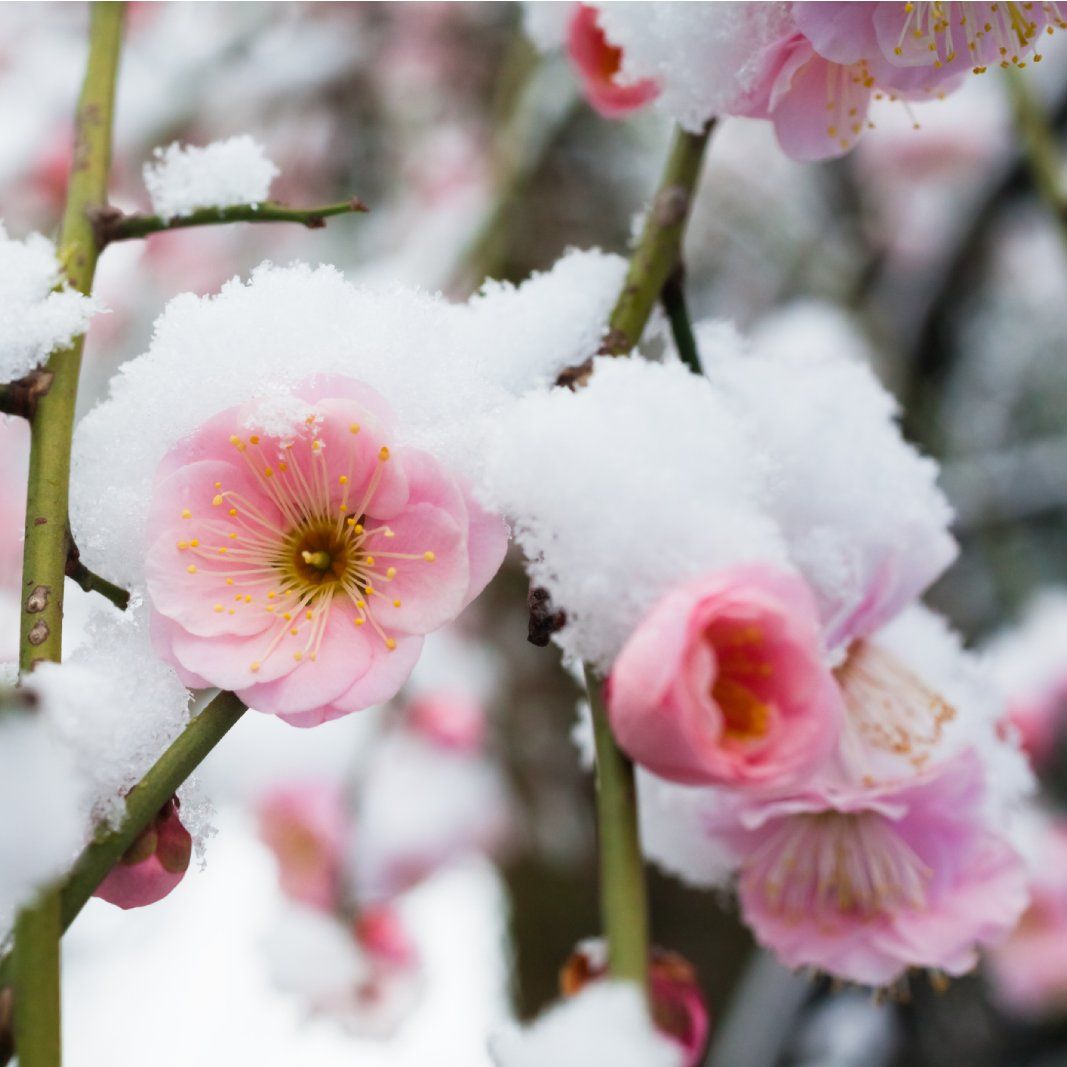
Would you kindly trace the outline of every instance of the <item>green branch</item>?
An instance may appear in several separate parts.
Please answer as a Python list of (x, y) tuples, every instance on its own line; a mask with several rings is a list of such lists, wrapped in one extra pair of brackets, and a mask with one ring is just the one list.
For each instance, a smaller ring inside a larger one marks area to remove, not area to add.
[(109, 206), (92, 213), (97, 245), (102, 249), (112, 242), (146, 237), (158, 233), (193, 227), (230, 224), (239, 222), (260, 223), (290, 222), (300, 224), (310, 229), (324, 228), (327, 218), (346, 214), (367, 212), (369, 208), (358, 198), (354, 197), (346, 201), (307, 209), (294, 208), (270, 201), (222, 207), (206, 207), (181, 216), (165, 219), (159, 215), (134, 213), (129, 215)]
[[(57, 895), (57, 933), (66, 931), (99, 885), (169, 799), (240, 718), (247, 708), (233, 693), (221, 692), (195, 717), (125, 798), (125, 815), (118, 829), (101, 828), (92, 842), (85, 848), (62, 884)], [(9, 956), (0, 962), (0, 990), (7, 983), (13, 960)]]
[(693, 331), (684, 289), (684, 271), (680, 262), (664, 285), (661, 296), (663, 307), (668, 317), (673, 338), (680, 358), (695, 374), (702, 374), (702, 368), (696, 339)]
[[(61, 655), (64, 577), (68, 554), (67, 534), (71, 440), (84, 334), (70, 346), (51, 355), (45, 371), (52, 376), (48, 389), (36, 397), (31, 420), (31, 447), (27, 499), (20, 640), (20, 671), (27, 672), (41, 661), (59, 661)], [(87, 294), (91, 291), (98, 253), (89, 211), (106, 204), (111, 145), (114, 95), (124, 9), (120, 3), (94, 3), (90, 17), (88, 64), (75, 117), (75, 139), (66, 207), (59, 242), (60, 265), (72, 288)], [(14, 967), (15, 1037), (21, 1067), (58, 1067), (61, 1059), (59, 930), (60, 902), (57, 890), (43, 890), (37, 901), (20, 912), (15, 922)]]
[(652, 310), (681, 259), (681, 246), (710, 133), (714, 125), (713, 121), (699, 134), (692, 134), (680, 129), (676, 131), (664, 173), (648, 213), (639, 242), (632, 255), (623, 290), (609, 319), (609, 329), (601, 348), (601, 354), (626, 355), (637, 346)]
[(646, 985), (649, 965), (649, 929), (647, 896), (639, 837), (635, 778), (632, 764), (615, 743), (603, 699), (603, 682), (587, 666), (586, 679), (595, 740), (601, 910), (603, 930), (607, 942), (609, 969), (613, 977)]
[(1026, 82), (1026, 76), (1013, 68), (1008, 68), (1004, 75), (1014, 114), (1015, 124), (1020, 135), (1028, 166), (1033, 177), (1036, 190), (1054, 215), (1061, 238), (1067, 248), (1067, 190), (1063, 178), (1064, 161), (1062, 151), (1044, 110)]

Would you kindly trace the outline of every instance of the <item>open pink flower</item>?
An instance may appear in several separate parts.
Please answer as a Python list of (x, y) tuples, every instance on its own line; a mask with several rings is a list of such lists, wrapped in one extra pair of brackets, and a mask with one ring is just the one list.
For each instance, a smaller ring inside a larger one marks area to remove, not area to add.
[(798, 577), (763, 565), (733, 567), (686, 584), (664, 596), (635, 630), (615, 661), (608, 684), (608, 711), (617, 739), (632, 758), (659, 776), (685, 784), (779, 785), (819, 762), (831, 751), (838, 737), (843, 710), (838, 688), (824, 662), (818, 619), (811, 593)]
[(622, 51), (610, 44), (599, 24), (597, 10), (584, 4), (577, 4), (568, 28), (567, 47), (569, 55), (579, 75), (587, 100), (598, 113), (609, 118), (617, 118), (639, 109), (654, 100), (660, 91), (656, 82), (648, 78), (631, 84), (620, 84), (617, 79), (622, 63)]
[(92, 894), (125, 910), (145, 906), (163, 899), (181, 882), (190, 862), (192, 838), (179, 819), (177, 800), (172, 798)]
[(1010, 931), (1027, 905), (1026, 868), (1015, 850), (985, 826), (983, 810), (984, 773), (975, 753), (966, 752), (906, 782), (880, 788), (844, 790), (813, 789), (752, 806), (740, 818), (740, 828), (723, 834), (742, 854), (739, 891), (744, 916), (760, 943), (774, 951), (789, 968), (811, 967), (872, 987), (890, 984), (912, 967), (927, 967), (958, 976), (975, 966), (978, 946), (995, 943)]
[(258, 814), (261, 837), (278, 859), (281, 889), (290, 898), (323, 910), (334, 910), (340, 901), (342, 860), (348, 829), (348, 822), (340, 789), (327, 781), (282, 785), (271, 790), (260, 802)]
[(262, 410), (253, 404), (224, 411), (172, 448), (159, 466), (150, 518), (146, 574), (156, 648), (189, 686), (231, 688), (250, 706), (308, 727), (380, 703), (396, 694), (419, 657), (423, 635), (452, 620), (482, 590), (503, 561), (507, 529), (498, 517), (486, 513), (447, 467), (426, 452), (396, 444), (397, 426), (385, 401), (369, 387), (352, 379), (319, 377), (305, 382), (293, 395), (304, 407), (299, 425), (276, 432), (256, 432)]

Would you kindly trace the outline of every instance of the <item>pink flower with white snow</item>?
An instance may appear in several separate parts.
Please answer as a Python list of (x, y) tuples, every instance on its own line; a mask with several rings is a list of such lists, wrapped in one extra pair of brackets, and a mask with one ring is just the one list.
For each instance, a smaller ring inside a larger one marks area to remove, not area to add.
[(182, 880), (191, 859), (192, 838), (179, 819), (177, 799), (172, 798), (95, 890), (93, 895), (124, 909), (146, 906), (165, 898)]
[(336, 377), (310, 379), (292, 394), (301, 411), (298, 421), (257, 431), (260, 408), (250, 405), (221, 412), (171, 449), (158, 468), (150, 517), (146, 574), (156, 647), (189, 687), (217, 686), (235, 691), (249, 706), (308, 727), (380, 703), (395, 695), (417, 661), (424, 635), (455, 618), (496, 573), (506, 549), (506, 528), (500, 519), (485, 512), (458, 478), (431, 454), (398, 443), (397, 421), (381, 396), (359, 381)]
[(258, 807), (260, 835), (278, 859), (281, 888), (290, 899), (327, 911), (337, 908), (341, 897), (342, 856), (348, 830), (348, 822), (340, 788), (325, 781), (281, 785), (272, 789), (261, 800)]
[(661, 777), (685, 784), (779, 785), (814, 767), (829, 754), (838, 739), (843, 711), (841, 697), (823, 658), (823, 646), (814, 602), (805, 584), (798, 577), (760, 564), (733, 567), (685, 584), (664, 596), (635, 630), (615, 661), (608, 683), (608, 711), (617, 740), (633, 759)]
[(740, 816), (738, 828), (724, 833), (742, 855), (739, 889), (743, 915), (759, 940), (791, 968), (812, 967), (864, 985), (881, 986), (894, 982), (912, 967), (932, 968), (956, 976), (974, 968), (979, 947), (996, 943), (1009, 933), (1026, 907), (1028, 896), (1026, 867), (1013, 847), (987, 827), (983, 811), (984, 770), (975, 754), (966, 752), (906, 781), (878, 788), (833, 789), (813, 787), (747, 808)]
[(596, 9), (585, 4), (576, 4), (567, 31), (567, 51), (581, 81), (587, 100), (596, 111), (607, 118), (618, 118), (640, 109), (653, 100), (660, 93), (657, 83), (650, 78), (631, 83), (620, 83), (619, 74), (622, 63), (622, 50), (610, 44), (600, 26)]

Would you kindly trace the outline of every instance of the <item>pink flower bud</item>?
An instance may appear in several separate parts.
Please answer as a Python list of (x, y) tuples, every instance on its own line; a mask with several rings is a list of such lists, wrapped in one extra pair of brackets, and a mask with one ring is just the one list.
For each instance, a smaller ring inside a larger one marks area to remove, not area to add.
[(443, 748), (475, 753), (481, 749), (485, 734), (485, 714), (480, 704), (471, 698), (455, 694), (442, 693), (421, 697), (410, 704), (408, 710), (408, 721), (411, 728)]

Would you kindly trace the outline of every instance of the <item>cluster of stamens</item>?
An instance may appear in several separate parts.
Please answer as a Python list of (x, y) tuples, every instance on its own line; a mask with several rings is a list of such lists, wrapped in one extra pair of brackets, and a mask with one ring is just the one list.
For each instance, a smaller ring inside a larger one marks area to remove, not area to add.
[(867, 921), (901, 907), (923, 909), (932, 871), (903, 840), (892, 823), (880, 814), (826, 812), (793, 816), (783, 820), (750, 858), (749, 875), (756, 879), (765, 900), (771, 909), (791, 921), (805, 921), (817, 916), (827, 921), (833, 913)]
[[(264, 635), (263, 648), (249, 665), (253, 673), (277, 650), (284, 649), (295, 660), (316, 659), (333, 607), (349, 604), (355, 627), (369, 627), (391, 652), (398, 644), (390, 633), (388, 612), (403, 605), (386, 591), (402, 566), (436, 560), (432, 549), (415, 553), (391, 551), (389, 542), (396, 535), (386, 523), (376, 523), (367, 515), (391, 454), (384, 444), (377, 452), (374, 469), (359, 500), (350, 497), (355, 449), (349, 452), (347, 474), (330, 473), (323, 442), (315, 433), (316, 416), (306, 419), (307, 434), (279, 445), (274, 460), (267, 454), (258, 435), (231, 436), (230, 443), (243, 458), (256, 483), (278, 512), (272, 516), (243, 494), (217, 481), (202, 511), (181, 510), (181, 518), (190, 522), (190, 537), (177, 541), (177, 551), (212, 565), (190, 561), (185, 569), (190, 576), (222, 577), (234, 596), (229, 602), (216, 602), (205, 610), (216, 613), (261, 612), (273, 618)], [(360, 432), (360, 425), (352, 422), (347, 431), (354, 436)]]

